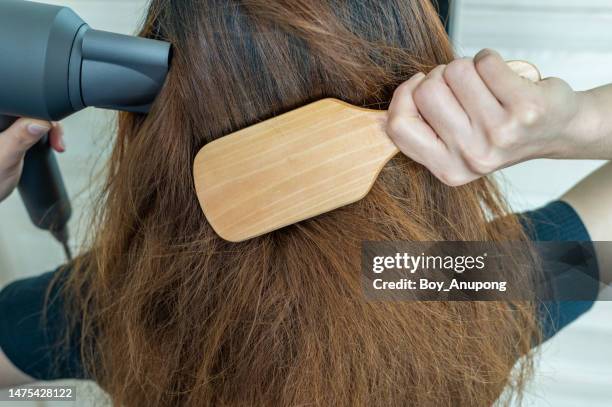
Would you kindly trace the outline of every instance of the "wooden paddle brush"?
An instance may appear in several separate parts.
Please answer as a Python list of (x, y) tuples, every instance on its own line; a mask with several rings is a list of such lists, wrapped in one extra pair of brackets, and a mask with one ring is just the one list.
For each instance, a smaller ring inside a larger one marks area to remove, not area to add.
[[(237, 242), (249, 239), (330, 211), (357, 201), (366, 196), (384, 165), (400, 151), (385, 133), (386, 112), (356, 107), (335, 99), (324, 99), (233, 133), (204, 146), (195, 158), (194, 175), (197, 196), (206, 217), (218, 235), (227, 241)], [(527, 62), (511, 61), (508, 65), (520, 75), (534, 81), (541, 79), (537, 68)]]

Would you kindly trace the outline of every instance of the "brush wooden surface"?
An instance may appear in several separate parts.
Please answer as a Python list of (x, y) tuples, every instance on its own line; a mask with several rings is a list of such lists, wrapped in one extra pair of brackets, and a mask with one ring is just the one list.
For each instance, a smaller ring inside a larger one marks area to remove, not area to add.
[[(226, 240), (236, 242), (246, 240), (358, 201), (368, 193), (384, 165), (399, 151), (385, 133), (386, 112), (356, 107), (335, 99), (323, 99), (218, 139), (202, 148), (194, 161), (194, 177), (197, 196), (206, 217), (217, 234)], [(533, 65), (520, 61), (510, 61), (509, 65), (519, 74), (535, 81), (540, 79), (539, 73)]]

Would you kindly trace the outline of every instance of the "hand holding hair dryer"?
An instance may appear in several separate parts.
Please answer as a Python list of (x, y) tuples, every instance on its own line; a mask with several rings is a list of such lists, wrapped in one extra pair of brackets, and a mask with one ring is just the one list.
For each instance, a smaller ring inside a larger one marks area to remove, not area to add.
[[(171, 45), (166, 42), (93, 30), (69, 8), (21, 0), (0, 0), (0, 131), (5, 130), (20, 116), (52, 121), (58, 121), (89, 106), (113, 110), (146, 113), (162, 88), (168, 73), (171, 55)], [(48, 230), (63, 244), (67, 241), (67, 223), (71, 215), (71, 207), (56, 159), (45, 138), (29, 151), (25, 159), (24, 169), (18, 190), (35, 226)]]

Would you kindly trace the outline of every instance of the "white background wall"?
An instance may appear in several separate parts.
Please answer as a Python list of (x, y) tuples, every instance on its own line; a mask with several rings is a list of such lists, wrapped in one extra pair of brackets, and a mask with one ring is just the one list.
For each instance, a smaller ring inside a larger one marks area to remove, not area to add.
[[(497, 49), (508, 59), (527, 59), (538, 65), (545, 76), (559, 76), (569, 81), (577, 90), (612, 82), (612, 0), (458, 0), (455, 4), (456, 10), (454, 36), (458, 55), (472, 55), (485, 46)], [(531, 406), (612, 406), (612, 303), (598, 303), (593, 310), (544, 346), (536, 377), (531, 387), (525, 404)], [(98, 111), (87, 111), (65, 121), (67, 135), (68, 153), (59, 158), (77, 212), (71, 226), (76, 232), (75, 242), (86, 232), (86, 224), (81, 222), (89, 197), (87, 190), (96, 165), (103, 161), (104, 150), (113, 138), (110, 123), (112, 115)], [(31, 226), (16, 194), (0, 206), (0, 286), (14, 278), (37, 274), (60, 264), (63, 260), (61, 249), (48, 237)], [(504, 172), (509, 199), (517, 210), (533, 208), (555, 198), (601, 163), (541, 160), (519, 165)], [(146, 0), (45, 0), (51, 3), (69, 5), (95, 28), (133, 33), (144, 14)], [(81, 393), (79, 406), (85, 404)]]

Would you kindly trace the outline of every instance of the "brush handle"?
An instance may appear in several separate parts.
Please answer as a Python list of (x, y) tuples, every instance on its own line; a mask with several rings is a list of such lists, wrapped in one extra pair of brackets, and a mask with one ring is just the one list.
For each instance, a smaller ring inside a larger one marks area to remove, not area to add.
[(386, 112), (360, 108), (335, 99), (323, 99), (218, 139), (202, 148), (194, 160), (194, 176), (196, 192), (203, 211), (214, 230), (225, 240), (239, 242), (346, 205), (362, 198), (368, 193), (382, 167), (398, 150), (385, 132)]
[(533, 64), (529, 62), (521, 60), (512, 60), (506, 62), (509, 67), (516, 73), (520, 76), (533, 82), (538, 82), (542, 80), (541, 74), (538, 68)]

